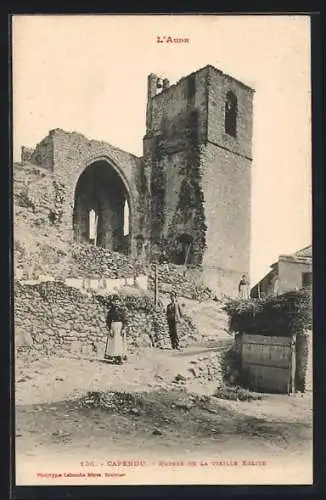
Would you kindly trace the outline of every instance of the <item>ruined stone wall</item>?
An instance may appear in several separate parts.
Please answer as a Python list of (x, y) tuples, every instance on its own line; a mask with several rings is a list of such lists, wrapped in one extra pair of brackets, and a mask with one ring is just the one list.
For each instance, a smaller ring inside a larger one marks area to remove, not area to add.
[[(189, 140), (186, 150), (170, 153), (160, 150), (156, 150), (155, 165), (152, 175), (152, 206), (151, 213), (152, 241), (160, 246), (161, 250), (173, 253), (176, 238), (183, 234), (189, 234), (193, 239), (193, 245), (194, 263), (200, 264), (205, 246), (205, 225), (203, 209), (203, 194), (201, 188), (199, 158), (196, 141)], [(189, 120), (189, 129), (183, 129), (191, 132), (193, 126)]]
[(89, 140), (82, 135), (74, 132), (69, 133), (59, 129), (50, 131), (49, 136), (42, 141), (36, 148), (32, 158), (33, 162), (52, 167), (55, 181), (64, 188), (62, 192), (62, 208), (63, 216), (61, 222), (60, 229), (68, 241), (73, 241), (73, 212), (75, 189), (78, 179), (87, 166), (100, 159), (106, 160), (113, 165), (124, 181), (130, 198), (132, 253), (136, 251), (135, 237), (140, 234), (148, 240), (148, 184), (143, 163), (141, 159), (101, 141)]
[(132, 277), (134, 270), (138, 273), (144, 273), (144, 269), (135, 264), (135, 259), (131, 259), (121, 253), (111, 252), (99, 247), (95, 247), (89, 244), (81, 245), (72, 245), (67, 234), (61, 230), (61, 222), (63, 215), (63, 207), (62, 198), (65, 187), (59, 184), (52, 171), (27, 163), (13, 165), (13, 213), (15, 222), (13, 234), (14, 242), (14, 271), (24, 279), (36, 279), (41, 275), (47, 274), (57, 278), (92, 278), (102, 277), (115, 278)]
[(159, 133), (163, 135), (168, 134), (170, 129), (170, 136), (175, 136), (176, 133), (182, 136), (182, 131), (184, 127), (183, 118), (188, 115), (191, 110), (198, 110), (198, 134), (201, 141), (206, 136), (207, 118), (207, 81), (208, 69), (204, 68), (183, 78), (175, 84), (164, 90), (152, 99), (151, 115), (151, 133)]
[(20, 267), (28, 277), (38, 273), (43, 274), (41, 268), (45, 257), (49, 267), (56, 268), (60, 259), (64, 260), (66, 252), (69, 248), (69, 244), (60, 230), (60, 223), (62, 215), (62, 187), (56, 180), (50, 170), (27, 163), (13, 165), (13, 206), (14, 226), (13, 230), (14, 246), (14, 268)]
[(179, 235), (186, 234), (192, 237), (194, 242), (193, 253), (193, 263), (201, 264), (205, 244), (205, 227), (202, 204), (203, 200), (200, 184), (200, 177), (198, 144), (203, 141), (206, 133), (207, 119), (207, 96), (206, 87), (207, 70), (204, 69), (190, 75), (153, 98), (151, 107), (152, 117), (151, 121), (152, 128), (144, 139), (144, 161), (151, 166), (151, 192), (152, 196), (151, 217), (152, 240), (153, 246), (158, 253), (164, 249), (172, 254), (176, 239)]
[(29, 147), (22, 146), (21, 151), (21, 161), (24, 162), (31, 162), (32, 157), (34, 153), (34, 149), (32, 148), (27, 148)]
[(112, 252), (107, 249), (89, 244), (72, 245), (71, 259), (68, 276), (74, 278), (89, 278), (93, 279), (102, 278), (108, 278), (112, 279), (119, 278), (132, 278), (134, 274), (139, 275), (146, 274), (147, 269), (146, 265), (118, 252)]
[(30, 161), (34, 164), (53, 170), (54, 164), (54, 149), (53, 138), (51, 134), (50, 134), (41, 141), (36, 147), (31, 157)]
[(23, 285), (16, 283), (14, 289), (15, 337), (20, 339), (25, 331), (31, 336), (34, 348), (42, 351), (49, 350), (69, 349), (75, 341), (87, 346), (104, 341), (105, 333), (105, 310), (96, 301), (78, 291), (59, 283), (46, 283), (38, 285)]

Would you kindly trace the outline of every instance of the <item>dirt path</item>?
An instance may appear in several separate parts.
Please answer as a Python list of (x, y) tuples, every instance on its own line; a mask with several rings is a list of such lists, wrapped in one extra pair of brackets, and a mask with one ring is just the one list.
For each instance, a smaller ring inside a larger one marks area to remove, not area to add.
[[(121, 366), (109, 365), (103, 358), (103, 351), (88, 357), (69, 355), (58, 357), (44, 357), (31, 360), (21, 359), (16, 359), (16, 404), (52, 402), (79, 396), (89, 391), (103, 390), (128, 391), (150, 390), (155, 387), (170, 387), (175, 377), (179, 375), (186, 380), (188, 385), (197, 382), (198, 387), (203, 386), (203, 392), (209, 392), (216, 388), (216, 379), (209, 382), (206, 376), (207, 371), (201, 376), (202, 369), (214, 364), (219, 351), (219, 347), (193, 346), (178, 352), (148, 348), (130, 354), (128, 361)], [(198, 377), (194, 377), (193, 370), (198, 365)]]
[[(293, 464), (305, 474), (311, 470), (312, 406), (311, 394), (299, 397), (267, 395), (260, 401), (243, 402), (218, 399), (212, 396), (220, 380), (218, 367), (220, 353), (233, 342), (221, 323), (217, 335), (213, 325), (222, 318), (211, 305), (198, 305), (190, 300), (186, 305), (204, 334), (200, 344), (186, 347), (179, 352), (149, 348), (130, 354), (128, 361), (122, 366), (115, 366), (104, 362), (102, 352), (83, 358), (71, 355), (43, 358), (29, 357), (16, 359), (16, 436), (17, 476), (22, 481), (35, 476), (37, 470), (49, 470), (49, 464), (72, 464), (70, 470), (80, 470), (81, 463), (89, 463), (92, 470), (98, 470), (111, 460), (124, 458), (144, 460), (200, 460), (206, 459), (267, 461), (277, 467)], [(154, 470), (141, 481), (148, 481), (156, 474)], [(180, 482), (188, 481), (188, 476), (180, 476)], [(248, 471), (243, 471), (245, 481), (249, 480)]]
[[(17, 368), (21, 375), (17, 377), (16, 414), (16, 450), (18, 462), (24, 464), (37, 462), (41, 457), (56, 456), (63, 460), (85, 461), (107, 460), (111, 457), (159, 457), (167, 460), (202, 457), (221, 457), (225, 460), (270, 460), (287, 455), (291, 449), (292, 461), (309, 462), (311, 451), (311, 401), (309, 397), (266, 396), (262, 401), (245, 402), (220, 400), (211, 396), (216, 387), (216, 382), (197, 379), (186, 373), (191, 362), (199, 358), (214, 357), (214, 349), (198, 348), (177, 353), (148, 350), (131, 356), (127, 364), (121, 367), (108, 365), (100, 359), (55, 358), (38, 360)], [(91, 401), (90, 407), (81, 405), (88, 391), (112, 393), (135, 394), (137, 398), (129, 403), (120, 402), (112, 407), (103, 405), (98, 407)], [(185, 378), (176, 383), (175, 377), (183, 374)], [(199, 399), (202, 395), (207, 395), (203, 402)]]

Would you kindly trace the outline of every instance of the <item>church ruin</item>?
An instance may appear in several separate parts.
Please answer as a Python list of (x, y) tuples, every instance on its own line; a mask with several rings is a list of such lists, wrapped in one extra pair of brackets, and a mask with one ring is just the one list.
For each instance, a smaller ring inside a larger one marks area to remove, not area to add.
[(52, 130), (33, 150), (22, 147), (22, 159), (47, 169), (63, 189), (61, 204), (62, 217), (57, 225), (58, 231), (64, 234), (67, 242), (91, 243), (136, 258), (141, 257), (148, 261), (159, 261), (163, 256), (166, 261), (201, 270), (207, 284), (211, 286), (217, 283), (225, 288), (234, 287), (241, 275), (249, 272), (251, 176), (253, 113), (253, 89), (209, 65), (172, 84), (153, 74), (148, 75), (147, 96), (146, 131), (143, 141), (143, 156), (139, 158), (102, 141), (90, 140), (76, 132), (69, 133), (59, 129)]

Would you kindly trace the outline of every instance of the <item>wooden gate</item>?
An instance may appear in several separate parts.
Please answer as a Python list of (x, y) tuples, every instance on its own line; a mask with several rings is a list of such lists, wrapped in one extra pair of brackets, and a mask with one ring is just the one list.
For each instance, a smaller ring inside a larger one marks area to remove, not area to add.
[(255, 335), (244, 334), (242, 340), (241, 359), (242, 357), (242, 372), (245, 385), (252, 390), (260, 392), (289, 393), (294, 391), (295, 369), (295, 338)]

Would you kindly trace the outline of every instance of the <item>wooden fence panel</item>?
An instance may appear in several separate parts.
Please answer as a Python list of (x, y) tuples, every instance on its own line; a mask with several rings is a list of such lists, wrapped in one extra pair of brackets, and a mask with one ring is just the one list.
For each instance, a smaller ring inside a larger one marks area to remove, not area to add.
[(288, 393), (292, 391), (295, 368), (295, 357), (294, 344), (292, 338), (262, 336), (260, 335), (250, 335), (244, 334), (242, 341), (242, 353), (241, 351), (243, 376), (247, 386), (253, 390), (263, 392), (267, 392)]

